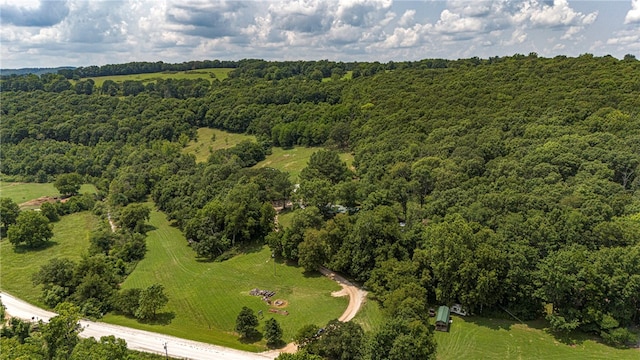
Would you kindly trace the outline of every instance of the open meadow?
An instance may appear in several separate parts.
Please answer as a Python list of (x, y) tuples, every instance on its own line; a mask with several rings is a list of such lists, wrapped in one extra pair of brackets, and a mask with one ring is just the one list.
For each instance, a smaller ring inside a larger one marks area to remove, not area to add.
[[(110, 314), (103, 318), (106, 322), (163, 333), (184, 338), (252, 351), (264, 350), (264, 341), (254, 344), (241, 343), (233, 332), (236, 317), (244, 305), (257, 312), (262, 309), (264, 316), (258, 329), (262, 331), (263, 322), (272, 316), (281, 323), (284, 333), (283, 339), (288, 342), (298, 329), (311, 322), (320, 325), (340, 316), (347, 306), (349, 299), (332, 297), (330, 293), (341, 289), (338, 284), (320, 275), (305, 276), (302, 268), (279, 262), (274, 263), (267, 246), (256, 246), (243, 253), (223, 262), (201, 262), (195, 259), (195, 255), (181, 232), (169, 224), (163, 213), (152, 211), (150, 223), (155, 229), (148, 233), (147, 242), (148, 251), (145, 257), (122, 285), (123, 288), (146, 287), (154, 283), (163, 284), (170, 301), (157, 322), (144, 324), (123, 316)], [(257, 296), (252, 296), (248, 293), (255, 288), (276, 291), (273, 300), (282, 299), (288, 304), (280, 309), (288, 311), (289, 315), (272, 314), (268, 312), (269, 306)]]
[[(11, 199), (19, 205), (24, 204), (21, 208), (34, 208), (34, 206), (28, 206), (27, 202), (43, 197), (59, 197), (60, 195), (59, 191), (53, 186), (53, 183), (32, 183), (10, 182), (0, 182), (0, 197), (7, 197)], [(80, 189), (80, 193), (96, 193), (97, 191), (94, 185), (90, 184), (84, 184)]]
[(53, 231), (54, 235), (48, 246), (42, 249), (15, 252), (11, 243), (4, 238), (0, 243), (0, 286), (2, 290), (38, 306), (45, 307), (44, 303), (40, 302), (41, 286), (32, 286), (32, 275), (51, 259), (56, 258), (66, 258), (76, 261), (88, 250), (90, 232), (97, 227), (99, 219), (89, 211), (62, 216), (54, 225)]
[(234, 69), (228, 68), (211, 68), (209, 69), (201, 69), (185, 71), (148, 73), (140, 74), (123, 75), (103, 76), (90, 78), (95, 81), (94, 82), (96, 86), (101, 87), (104, 82), (108, 80), (111, 80), (117, 83), (121, 83), (125, 81), (141, 81), (145, 83), (154, 82), (160, 79), (197, 79), (201, 78), (209, 80), (217, 79), (221, 81), (227, 78), (229, 72)]
[(437, 358), (441, 360), (468, 359), (560, 359), (564, 360), (603, 359), (640, 359), (640, 349), (619, 349), (602, 344), (582, 333), (573, 333), (567, 339), (562, 341), (548, 332), (545, 328), (548, 324), (544, 321), (534, 321), (521, 324), (510, 320), (475, 317), (462, 317), (454, 316), (449, 332), (436, 331), (435, 335), (438, 346), (437, 351)]
[[(267, 156), (265, 159), (254, 166), (260, 168), (269, 167), (290, 173), (291, 182), (298, 183), (298, 177), (302, 169), (306, 167), (312, 154), (321, 149), (318, 147), (296, 147), (289, 149), (283, 149), (275, 146), (272, 150), (272, 154)], [(350, 169), (353, 163), (353, 155), (349, 153), (341, 153), (340, 157), (347, 165)]]
[(197, 131), (197, 141), (190, 141), (184, 149), (183, 147), (183, 152), (189, 154), (194, 154), (196, 157), (196, 162), (205, 162), (212, 151), (233, 147), (243, 141), (247, 140), (255, 142), (256, 140), (255, 136), (249, 135), (226, 132), (221, 130), (209, 128), (199, 128)]

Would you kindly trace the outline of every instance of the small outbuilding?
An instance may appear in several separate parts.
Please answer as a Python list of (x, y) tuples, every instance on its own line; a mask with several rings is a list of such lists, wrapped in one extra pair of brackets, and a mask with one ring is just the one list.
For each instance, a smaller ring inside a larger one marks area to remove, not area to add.
[(441, 331), (448, 332), (449, 329), (450, 311), (449, 307), (445, 306), (440, 306), (438, 309), (436, 317), (435, 328), (436, 330)]

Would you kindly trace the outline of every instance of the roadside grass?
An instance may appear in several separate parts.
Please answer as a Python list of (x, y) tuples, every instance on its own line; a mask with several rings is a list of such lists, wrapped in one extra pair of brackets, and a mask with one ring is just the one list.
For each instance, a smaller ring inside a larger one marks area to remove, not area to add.
[(234, 69), (228, 68), (212, 68), (208, 69), (201, 69), (185, 71), (171, 72), (163, 72), (138, 74), (92, 77), (96, 86), (101, 87), (106, 80), (111, 80), (117, 83), (122, 83), (127, 80), (136, 81), (141, 81), (145, 83), (155, 82), (159, 79), (197, 79), (202, 78), (211, 81), (215, 78), (221, 81), (227, 78), (229, 73)]
[[(320, 147), (296, 147), (289, 149), (285, 149), (274, 147), (272, 150), (272, 154), (267, 156), (266, 159), (255, 165), (258, 168), (269, 167), (284, 171), (289, 173), (291, 181), (297, 184), (299, 175), (302, 169), (306, 167), (312, 154), (321, 149)], [(342, 161), (346, 162), (348, 167), (351, 168), (353, 163), (353, 155), (349, 153), (341, 153), (340, 157)]]
[(546, 324), (543, 320), (529, 322), (522, 324), (510, 320), (475, 317), (464, 317), (452, 316), (453, 321), (449, 332), (435, 332), (435, 337), (438, 345), (437, 350), (437, 358), (441, 360), (456, 359), (561, 359), (565, 360), (602, 359), (638, 359), (640, 355), (640, 349), (619, 349), (605, 345), (584, 334), (578, 333), (571, 334), (569, 340), (560, 340), (545, 329)]
[(369, 298), (366, 299), (366, 300), (352, 321), (353, 321), (361, 326), (365, 332), (371, 333), (376, 332), (380, 330), (384, 324), (384, 315), (380, 306), (377, 302)]
[[(53, 185), (53, 183), (32, 183), (10, 182), (0, 182), (0, 196), (10, 198), (19, 205), (25, 202), (45, 196), (56, 197), (60, 196), (59, 192)], [(94, 185), (90, 184), (84, 184), (80, 189), (80, 193), (96, 193), (97, 191)]]
[(87, 253), (89, 245), (89, 236), (91, 231), (97, 227), (99, 219), (89, 211), (62, 216), (60, 221), (56, 222), (53, 229), (54, 235), (50, 242), (50, 245), (42, 249), (15, 252), (11, 243), (6, 239), (0, 240), (0, 288), (17, 297), (30, 303), (46, 308), (45, 304), (40, 300), (41, 292), (41, 286), (34, 286), (32, 282), (32, 275), (51, 259), (56, 258), (67, 258), (74, 261), (80, 260), (82, 254)]
[(256, 140), (255, 136), (249, 135), (226, 132), (221, 130), (209, 128), (199, 128), (197, 131), (197, 141), (190, 141), (185, 148), (182, 149), (183, 153), (192, 154), (196, 155), (196, 162), (206, 162), (211, 152), (216, 150), (233, 147), (243, 141), (248, 140), (255, 142)]
[[(122, 285), (122, 288), (143, 288), (155, 283), (163, 284), (169, 300), (162, 317), (172, 319), (163, 323), (140, 323), (133, 319), (118, 315), (109, 314), (102, 320), (107, 322), (250, 351), (265, 351), (264, 340), (256, 343), (242, 343), (234, 333), (235, 319), (243, 306), (247, 306), (257, 312), (262, 309), (264, 316), (258, 328), (261, 332), (265, 320), (273, 317), (280, 323), (284, 332), (283, 339), (287, 343), (302, 326), (311, 323), (322, 325), (334, 318), (338, 318), (347, 307), (348, 301), (347, 297), (335, 298), (329, 294), (340, 289), (336, 283), (318, 274), (308, 275), (299, 267), (276, 261), (275, 266), (268, 247), (257, 245), (249, 248), (243, 253), (223, 262), (199, 262), (184, 236), (177, 228), (170, 226), (163, 213), (152, 211), (150, 223), (155, 229), (148, 233), (147, 242), (148, 253)], [(255, 288), (265, 289), (277, 292), (273, 299), (284, 299), (289, 304), (282, 309), (289, 312), (288, 316), (268, 313), (269, 306), (258, 297), (249, 295), (249, 291)]]

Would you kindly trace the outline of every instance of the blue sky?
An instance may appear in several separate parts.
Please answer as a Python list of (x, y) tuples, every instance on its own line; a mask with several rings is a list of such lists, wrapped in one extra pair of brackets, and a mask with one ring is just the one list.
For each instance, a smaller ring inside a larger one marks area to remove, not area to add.
[(477, 56), (483, 58), (533, 52), (545, 57), (560, 55), (575, 56), (586, 53), (622, 58), (627, 53), (640, 58), (640, 0), (588, 1), (554, 0), (451, 0), (447, 1), (351, 0), (193, 1), (187, 0), (121, 0), (99, 1), (75, 0), (58, 1), (36, 0), (0, 0), (0, 67), (4, 68), (102, 65), (135, 61), (181, 62), (191, 60), (260, 58), (268, 60), (281, 60), (394, 61), (440, 58), (456, 59)]

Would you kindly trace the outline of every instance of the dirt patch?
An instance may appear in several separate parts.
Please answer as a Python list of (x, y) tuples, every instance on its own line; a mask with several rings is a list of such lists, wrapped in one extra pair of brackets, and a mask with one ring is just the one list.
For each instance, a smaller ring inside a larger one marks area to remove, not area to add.
[(19, 204), (20, 209), (21, 208), (32, 208), (37, 207), (39, 208), (42, 204), (47, 202), (50, 203), (54, 203), (58, 201), (63, 202), (69, 201), (68, 200), (68, 198), (63, 199), (59, 197), (44, 196), (39, 198), (30, 200), (26, 202)]
[(272, 302), (272, 306), (278, 308), (284, 308), (288, 306), (288, 301), (281, 299), (277, 299), (273, 301)]

